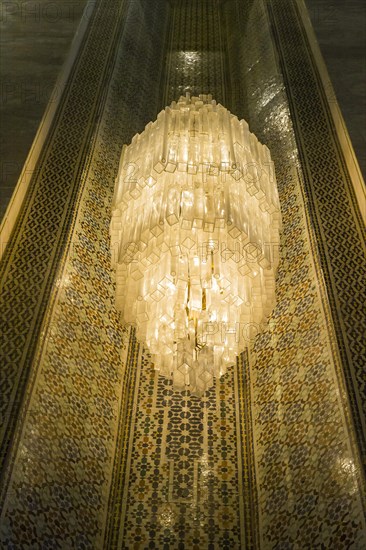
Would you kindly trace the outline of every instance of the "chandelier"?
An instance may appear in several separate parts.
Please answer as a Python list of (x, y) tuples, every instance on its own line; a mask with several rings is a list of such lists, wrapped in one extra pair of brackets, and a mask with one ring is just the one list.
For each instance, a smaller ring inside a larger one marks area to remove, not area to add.
[(272, 310), (275, 299), (275, 276), (278, 260), (277, 250), (281, 219), (273, 166), (268, 148), (259, 142), (244, 120), (240, 120), (208, 95), (191, 98), (188, 94), (160, 112), (155, 122), (148, 123), (143, 132), (134, 136), (130, 145), (123, 148), (115, 189), (110, 230), (112, 253), (112, 263), (116, 270), (116, 304), (125, 323), (135, 325), (137, 339), (147, 344), (155, 368), (164, 376), (172, 377), (174, 389), (188, 389), (200, 395), (213, 384), (213, 378), (222, 376), (229, 365), (236, 362), (236, 356), (248, 346), (248, 328), (259, 326)]

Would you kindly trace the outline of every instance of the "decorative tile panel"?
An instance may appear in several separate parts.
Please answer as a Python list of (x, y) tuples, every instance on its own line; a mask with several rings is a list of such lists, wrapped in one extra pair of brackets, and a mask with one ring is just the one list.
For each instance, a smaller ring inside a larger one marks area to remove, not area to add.
[(220, 13), (217, 2), (208, 0), (176, 0), (172, 3), (173, 9), (171, 24), (171, 35), (166, 63), (167, 69), (164, 107), (188, 92), (193, 95), (212, 93), (213, 98), (225, 105), (224, 58), (224, 51), (222, 41), (220, 21)]
[[(4, 487), (0, 541), (0, 546), (6, 548), (100, 548), (103, 543), (116, 442), (119, 414), (125, 414), (128, 397), (134, 395), (134, 379), (127, 367), (129, 332), (121, 326), (114, 304), (114, 283), (110, 265), (109, 228), (112, 194), (122, 146), (141, 126), (142, 122), (156, 115), (158, 92), (154, 87), (161, 74), (161, 57), (156, 55), (166, 30), (165, 2), (156, 3), (150, 17), (155, 23), (152, 29), (142, 22), (148, 2), (132, 2), (124, 16), (129, 28), (122, 34), (119, 44), (114, 44), (112, 65), (117, 61), (107, 99), (103, 89), (98, 89), (106, 101), (102, 117), (88, 146), (88, 155), (79, 160), (80, 164), (70, 215), (75, 214), (62, 264), (53, 282), (51, 296), (24, 402), (22, 422), (16, 434)], [(145, 85), (150, 94), (150, 101), (145, 101), (139, 117), (130, 117), (129, 107), (135, 103), (138, 72), (144, 66)], [(136, 36), (141, 36), (141, 47), (125, 62), (132, 35)], [(57, 176), (63, 182), (66, 169), (60, 160)], [(69, 126), (77, 131), (78, 119), (69, 118)], [(107, 22), (113, 14), (107, 11), (105, 32), (109, 32)], [(43, 216), (47, 220), (47, 193)], [(83, 69), (87, 78), (89, 68), (85, 62)], [(65, 155), (67, 151), (60, 146), (59, 155)], [(35, 240), (33, 252), (41, 243)], [(146, 43), (146, 36), (150, 36), (152, 43)], [(101, 39), (106, 49), (109, 41)], [(48, 207), (52, 216), (52, 202)]]
[(366, 400), (365, 367), (366, 347), (365, 343), (366, 319), (364, 308), (366, 301), (366, 287), (362, 283), (366, 269), (364, 250), (366, 233), (350, 178), (324, 92), (319, 82), (320, 78), (297, 7), (297, 1), (286, 2), (277, 0), (268, 4), (271, 23), (275, 30), (274, 37), (285, 84), (288, 91), (290, 112), (293, 119), (296, 139), (299, 144), (301, 165), (304, 175), (304, 187), (308, 203), (308, 211), (317, 241), (320, 259), (342, 364), (340, 376), (345, 377), (352, 410), (352, 415), (364, 468), (366, 473)]
[[(336, 342), (329, 317), (329, 306), (323, 283), (317, 245), (312, 227), (310, 205), (306, 198), (300, 161), (302, 150), (297, 150), (290, 111), (281, 73), (277, 67), (268, 18), (264, 3), (257, 2), (241, 6), (240, 17), (247, 22), (239, 51), (246, 51), (243, 79), (246, 92), (243, 105), (252, 130), (270, 149), (275, 162), (283, 223), (282, 241), (276, 291), (278, 303), (267, 325), (256, 340), (250, 359), (253, 382), (253, 418), (259, 501), (261, 543), (264, 548), (311, 548), (332, 547), (347, 548), (353, 543), (357, 549), (365, 545), (365, 519), (362, 505), (363, 489), (358, 456), (354, 444), (355, 440), (342, 381)], [(283, 7), (283, 18), (287, 8)], [(301, 66), (301, 55), (297, 63)]]
[(141, 369), (138, 392), (133, 410), (134, 428), (130, 444), (130, 461), (129, 482), (123, 488), (122, 499), (126, 502), (124, 514), (121, 518), (120, 548), (181, 548), (208, 548), (215, 544), (220, 548), (240, 548), (240, 504), (239, 483), (238, 458), (241, 454), (237, 432), (238, 423), (235, 393), (234, 368), (201, 398), (192, 396), (189, 391), (181, 392), (172, 390), (171, 381), (159, 376), (150, 363), (148, 356), (141, 356), (141, 365), (135, 364), (134, 369)]
[[(100, 72), (109, 47), (113, 48), (114, 74), (97, 127), (93, 128), (97, 106), (87, 94), (81, 108), (84, 118), (68, 110), (68, 127), (61, 116), (43, 156), (48, 179), (40, 179), (29, 197), (10, 256), (6, 291), (14, 293), (14, 315), (18, 320), (23, 316), (23, 331), (14, 332), (10, 325), (7, 352), (10, 366), (30, 365), (36, 343), (25, 341), (36, 310), (38, 326), (46, 313), (29, 383), (24, 397), (16, 376), (22, 369), (7, 373), (2, 382), (10, 404), (12, 390), (24, 407), (6, 479), (8, 486), (3, 507), (1, 542), (5, 548), (277, 548), (365, 548), (365, 520), (362, 507), (362, 480), (340, 370), (341, 366), (333, 333), (319, 259), (315, 207), (308, 199), (308, 175), (304, 167), (304, 153), (316, 155), (312, 140), (301, 125), (295, 127), (297, 143), (286, 94), (302, 94), (304, 109), (320, 92), (303, 84), (291, 58), (284, 82), (276, 60), (277, 52), (290, 56), (290, 23), (298, 33), (293, 3), (272, 2), (270, 8), (273, 42), (265, 2), (258, 0), (217, 2), (132, 0), (123, 4), (125, 27), (118, 44), (109, 41), (115, 11), (105, 11), (106, 23), (100, 31), (95, 67), (90, 67), (84, 57), (79, 69), (93, 90), (101, 88)], [(191, 87), (210, 85), (217, 98), (250, 121), (250, 127), (269, 148), (275, 159), (283, 220), (281, 259), (277, 280), (277, 304), (267, 324), (257, 329), (250, 355), (242, 358), (201, 400), (185, 392), (173, 392), (169, 381), (158, 376), (131, 329), (122, 327), (114, 307), (114, 281), (110, 267), (108, 230), (112, 193), (122, 145), (155, 116), (162, 97), (176, 98), (187, 78)], [(198, 73), (176, 57), (182, 52), (202, 52)], [(334, 168), (334, 155), (318, 159), (327, 181)], [(33, 283), (24, 295), (27, 279), (24, 264), (28, 258), (32, 267), (44, 263), (42, 270), (30, 268)], [(22, 340), (28, 363), (13, 354)], [(308, 62), (307, 52), (299, 49), (297, 62), (300, 68)], [(313, 130), (312, 110), (300, 111)], [(89, 133), (84, 136), (77, 123), (84, 120)], [(68, 241), (61, 267), (55, 275), (60, 255)], [(69, 128), (70, 135), (64, 144), (58, 136)], [(79, 147), (69, 151), (77, 134)], [(169, 23), (175, 31), (167, 42)], [(49, 267), (48, 284), (41, 284)], [(163, 59), (168, 59), (164, 81)], [(73, 166), (74, 180), (67, 179)], [(314, 106), (321, 117), (321, 104)], [(95, 30), (91, 20), (90, 37)]]
[[(23, 399), (44, 315), (48, 305), (61, 256), (69, 237), (68, 233), (74, 213), (74, 202), (80, 182), (80, 174), (88, 154), (98, 110), (103, 102), (103, 87), (114, 59), (110, 49), (115, 47), (116, 40), (123, 26), (124, 2), (117, 4), (108, 0), (102, 0), (90, 14), (90, 21), (83, 46), (80, 51), (53, 124), (31, 181), (29, 190), (16, 226), (1, 263), (0, 272), (1, 287), (0, 304), (1, 333), (0, 408), (0, 438), (1, 442), (0, 465), (3, 466), (10, 449), (12, 435)], [(105, 44), (105, 48), (100, 48), (101, 43)]]
[[(108, 501), (111, 463), (114, 454), (115, 426), (119, 410), (120, 390), (125, 374), (123, 367), (124, 336), (114, 304), (113, 282), (110, 273), (108, 212), (110, 207), (109, 178), (113, 176), (114, 169), (105, 141), (101, 140), (95, 147), (90, 169), (81, 182), (85, 187), (79, 207), (78, 218), (65, 267), (56, 280), (53, 290), (54, 307), (42, 334), (42, 345), (37, 354), (38, 373), (34, 372), (31, 380), (35, 389), (29, 388), (29, 405), (23, 420), (22, 433), (15, 456), (4, 504), (0, 539), (4, 548), (34, 548), (36, 544), (43, 548), (98, 548), (103, 528), (103, 513)], [(106, 112), (106, 120), (111, 119), (111, 113)]]

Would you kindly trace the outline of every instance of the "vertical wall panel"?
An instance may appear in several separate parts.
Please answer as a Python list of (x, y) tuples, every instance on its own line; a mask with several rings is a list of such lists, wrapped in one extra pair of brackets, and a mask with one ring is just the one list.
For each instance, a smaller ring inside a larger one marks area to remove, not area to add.
[[(33, 342), (26, 342), (26, 331), (20, 333), (19, 350), (33, 349), (26, 361), (32, 376), (25, 395), (14, 383), (16, 371), (4, 371), (4, 388), (10, 385), (22, 409), (22, 421), (15, 432), (5, 477), (1, 540), (5, 547), (92, 548), (309, 548), (365, 546), (362, 489), (354, 433), (342, 378), (342, 365), (320, 261), (318, 236), (311, 223), (315, 218), (308, 196), (310, 185), (303, 161), (309, 139), (304, 111), (301, 127), (293, 122), (287, 97), (300, 94), (293, 64), (284, 79), (277, 55), (289, 55), (286, 3), (276, 1), (267, 13), (265, 1), (133, 0), (123, 3), (123, 25), (116, 34), (107, 72), (110, 83), (107, 97), (89, 55), (80, 66), (84, 86), (96, 86), (101, 94), (86, 127), (79, 128), (80, 116), (60, 118), (55, 132), (63, 131), (68, 139), (45, 151), (42, 207), (36, 222), (31, 197), (14, 238), (21, 248), (9, 248), (9, 291), (16, 293), (29, 277), (16, 275), (29, 256), (31, 267), (48, 255), (47, 231), (56, 224), (52, 235), (60, 251), (46, 283), (53, 292), (32, 295), (30, 305), (43, 307), (45, 319)], [(108, 231), (112, 194), (121, 148), (156, 115), (159, 109), (185, 92), (211, 94), (238, 115), (247, 119), (253, 132), (269, 147), (275, 161), (283, 221), (277, 288), (277, 304), (269, 320), (249, 337), (253, 348), (201, 399), (171, 389), (171, 383), (154, 372), (147, 353), (135, 340), (133, 330), (123, 327), (114, 306), (114, 276), (111, 269)], [(69, 141), (82, 133), (86, 146), (73, 152), (74, 184), (66, 202), (62, 198), (67, 189)], [(23, 316), (23, 327), (30, 331), (30, 306), (15, 300), (14, 318)], [(10, 365), (21, 365), (15, 340), (5, 341)], [(334, 160), (317, 159), (328, 176), (334, 171)], [(300, 88), (309, 103), (317, 99), (313, 88)], [(57, 227), (63, 211), (68, 221), (57, 238)], [(39, 288), (45, 271), (30, 270)], [(112, 43), (105, 37), (97, 45), (104, 52)], [(298, 64), (307, 62), (304, 51), (299, 52)], [(106, 12), (105, 31), (111, 23), (111, 14)], [(310, 128), (313, 123), (311, 111), (307, 114)], [(29, 231), (38, 236), (30, 243)], [(57, 190), (59, 201), (51, 200)]]

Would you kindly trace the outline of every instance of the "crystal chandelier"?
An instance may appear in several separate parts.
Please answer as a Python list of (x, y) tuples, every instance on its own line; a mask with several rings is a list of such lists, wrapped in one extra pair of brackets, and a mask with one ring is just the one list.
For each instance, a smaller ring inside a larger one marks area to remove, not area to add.
[(111, 229), (112, 263), (116, 270), (116, 302), (125, 322), (135, 325), (137, 338), (147, 344), (155, 367), (161, 374), (172, 378), (175, 389), (187, 388), (199, 395), (213, 384), (213, 378), (222, 376), (229, 365), (236, 362), (236, 357), (248, 344), (248, 327), (259, 326), (272, 310), (275, 299), (275, 273), (278, 261), (276, 250), (279, 242), (280, 216), (277, 188), (269, 150), (249, 130), (247, 123), (233, 115), (209, 95), (190, 98), (188, 94), (160, 112), (155, 122), (150, 122), (142, 133), (134, 136), (130, 145), (123, 148), (113, 202)]

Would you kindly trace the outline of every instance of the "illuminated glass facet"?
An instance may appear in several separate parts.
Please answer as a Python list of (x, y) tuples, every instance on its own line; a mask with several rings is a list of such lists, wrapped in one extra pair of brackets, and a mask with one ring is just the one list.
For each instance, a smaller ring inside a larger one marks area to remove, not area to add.
[(274, 169), (269, 150), (249, 131), (248, 124), (234, 115), (207, 95), (192, 98), (188, 95), (160, 112), (155, 123), (150, 122), (142, 133), (134, 136), (130, 145), (123, 149), (115, 190), (111, 226), (112, 262), (116, 270), (117, 293), (116, 302), (125, 322), (135, 325), (137, 338), (148, 346), (155, 367), (162, 374), (173, 378), (173, 386), (178, 389), (188, 388), (199, 395), (213, 384), (213, 378), (224, 374), (228, 365), (236, 363), (236, 356), (248, 345), (248, 327), (259, 326), (272, 310), (275, 300), (275, 273), (278, 261), (279, 230), (281, 221)]

